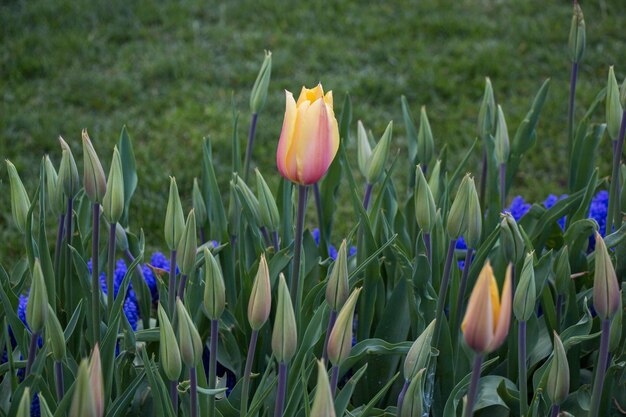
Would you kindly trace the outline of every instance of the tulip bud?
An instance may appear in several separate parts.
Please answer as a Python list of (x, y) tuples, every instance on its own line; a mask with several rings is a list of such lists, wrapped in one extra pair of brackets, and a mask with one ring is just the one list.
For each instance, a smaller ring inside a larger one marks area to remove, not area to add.
[(119, 250), (123, 252), (128, 251), (129, 247), (128, 239), (126, 231), (123, 226), (119, 223), (116, 223), (116, 232), (115, 230), (116, 238), (116, 244)]
[(294, 357), (297, 347), (297, 330), (294, 312), (286, 282), (282, 272), (279, 279), (278, 294), (278, 300), (275, 319), (273, 328), (271, 345), (273, 353), (279, 362), (287, 363)]
[(414, 196), (416, 221), (421, 230), (425, 233), (431, 233), (434, 226), (436, 214), (436, 208), (434, 198), (429, 186), (424, 176), (420, 165), (417, 165), (416, 170), (416, 176)]
[(280, 218), (276, 202), (273, 195), (263, 177), (257, 168), (255, 169), (257, 184), (257, 192), (259, 204), (260, 215), (263, 226), (264, 225), (271, 231), (276, 231), (280, 226)]
[(46, 173), (46, 183), (47, 199), (49, 207), (53, 214), (58, 217), (65, 212), (65, 200), (61, 186), (59, 184), (58, 176), (54, 166), (51, 161), (48, 155), (46, 155), (44, 164)]
[(104, 391), (102, 370), (99, 346), (96, 344), (93, 350), (89, 365), (89, 376), (90, 386), (92, 390), (95, 408), (97, 417), (102, 417), (104, 413)]
[(170, 183), (169, 196), (165, 220), (165, 239), (169, 249), (174, 251), (177, 247), (183, 232), (185, 226), (185, 222), (181, 203), (175, 178), (170, 176)]
[(196, 222), (194, 209), (191, 209), (188, 216), (183, 233), (179, 241), (177, 252), (179, 257), (179, 261), (178, 266), (182, 275), (190, 275), (195, 267), (197, 245), (196, 226)]
[(48, 297), (43, 273), (39, 259), (35, 257), (31, 287), (27, 307), (26, 314), (27, 322), (32, 332), (35, 333), (39, 332), (43, 327), (45, 325), (48, 313)]
[(269, 318), (271, 307), (271, 288), (269, 270), (264, 253), (262, 254), (259, 263), (259, 267), (255, 279), (249, 301), (248, 308), (248, 320), (252, 329), (255, 330), (259, 330)]
[(256, 224), (261, 226), (263, 222), (261, 217), (259, 201), (244, 181), (235, 173), (231, 182), (231, 187), (233, 188), (242, 204), (243, 208)]
[(49, 304), (48, 306), (48, 312), (46, 322), (46, 334), (48, 342), (50, 346), (50, 350), (55, 361), (60, 362), (66, 354), (66, 344), (63, 330), (55, 312)]
[(175, 335), (171, 324), (161, 304), (159, 302), (158, 309), (158, 313), (160, 336), (160, 340), (159, 344), (160, 350), (160, 358), (161, 366), (169, 381), (177, 381), (180, 375), (182, 369), (180, 353)]
[(77, 168), (71, 149), (68, 144), (64, 141), (62, 137), (59, 137), (59, 141), (62, 149), (62, 159), (60, 165), (58, 179), (59, 183), (63, 190), (66, 198), (73, 198), (78, 193), (80, 185), (79, 182), (79, 177)]
[(250, 109), (252, 114), (256, 114), (261, 110), (265, 103), (267, 98), (270, 79), (271, 75), (272, 57), (271, 51), (265, 51), (265, 57), (252, 89), (250, 100)]
[(621, 124), (622, 114), (622, 106), (620, 100), (620, 92), (614, 72), (614, 67), (610, 65), (609, 69), (606, 98), (606, 122), (608, 133), (612, 140), (618, 140), (618, 137)]
[(621, 339), (622, 332), (623, 314), (620, 312), (623, 312), (623, 306), (621, 294), (620, 293), (618, 312), (615, 316), (611, 322), (610, 328), (609, 351), (615, 353), (619, 347)]
[(450, 211), (448, 216), (447, 227), (448, 234), (450, 238), (458, 239), (467, 230), (469, 219), (468, 213), (469, 209), (469, 204), (471, 189), (471, 178), (470, 174), (466, 174), (463, 179), (460, 185), (455, 198), (451, 206)]
[(559, 252), (555, 264), (554, 275), (555, 273), (555, 283), (556, 289), (558, 294), (562, 295), (566, 294), (569, 285), (571, 280), (571, 269), (569, 261), (569, 254), (568, 247), (564, 246)]
[(103, 199), (103, 213), (110, 223), (117, 223), (122, 216), (124, 209), (125, 202), (124, 199), (124, 183), (121, 159), (119, 152), (115, 146), (107, 183), (106, 186), (106, 192)]
[(201, 227), (208, 221), (208, 214), (204, 198), (200, 189), (197, 178), (194, 178), (193, 184), (192, 197), (192, 206), (194, 210), (198, 226)]
[(101, 163), (89, 137), (86, 129), (82, 129), (82, 135), (84, 162), (84, 175), (83, 180), (85, 192), (92, 203), (101, 202), (105, 194), (107, 186), (104, 172)]
[(515, 263), (521, 259), (524, 254), (525, 244), (518, 226), (514, 218), (509, 212), (505, 212), (501, 216), (502, 219), (500, 225), (500, 245), (505, 261), (511, 263)]
[(625, 77), (619, 89), (620, 93), (620, 103), (622, 107), (622, 108), (626, 106), (626, 79)]
[(11, 194), (11, 205), (13, 218), (21, 233), (25, 233), (28, 214), (30, 207), (30, 201), (27, 193), (14, 165), (9, 160), (5, 160), (7, 167), (10, 182)]
[(469, 248), (477, 248), (480, 242), (482, 231), (482, 216), (478, 194), (476, 190), (474, 179), (472, 177), (469, 184), (468, 215), (467, 231), (463, 233), (466, 243)]
[(369, 159), (366, 177), (367, 183), (372, 184), (381, 180), (383, 176), (385, 164), (388, 157), (392, 134), (393, 126), (393, 122), (389, 122), (389, 123), (381, 138), (372, 151), (372, 153)]
[(418, 133), (417, 150), (417, 157), (419, 162), (427, 165), (432, 158), (434, 151), (434, 142), (431, 127), (427, 115), (425, 106), (422, 105), (420, 115), (420, 124)]
[(439, 199), (441, 188), (442, 190), (441, 183), (441, 160), (437, 160), (431, 172), (428, 182), (428, 184), (435, 202)]
[(348, 269), (347, 256), (347, 244), (345, 239), (344, 239), (337, 253), (333, 268), (329, 277), (326, 289), (326, 300), (332, 311), (339, 311), (346, 301), (349, 295)]
[(593, 289), (593, 295), (594, 307), (599, 317), (605, 320), (612, 318), (619, 309), (620, 299), (619, 287), (615, 271), (605, 244), (600, 234), (596, 231), (595, 236), (596, 241), (595, 252), (595, 269)]
[(434, 259), (440, 259), (446, 251), (447, 240), (444, 228), (442, 216), (441, 209), (438, 209), (437, 212), (435, 226), (433, 235), (431, 238), (432, 248), (433, 252), (432, 257)]
[(417, 339), (413, 343), (408, 353), (404, 362), (403, 373), (405, 380), (412, 380), (421, 368), (426, 368), (431, 355), (431, 345), (435, 324), (435, 320), (433, 320)]
[(342, 308), (333, 327), (328, 340), (327, 350), (329, 360), (333, 365), (338, 366), (349, 356), (352, 347), (352, 343), (354, 312), (356, 304), (361, 288), (354, 290)]
[(559, 405), (565, 401), (569, 393), (570, 377), (569, 367), (566, 353), (560, 338), (556, 332), (554, 332), (554, 348), (552, 360), (550, 365), (546, 389), (547, 393), (553, 404)]
[(182, 302), (178, 297), (176, 303), (178, 315), (178, 333), (180, 344), (180, 353), (184, 364), (190, 368), (194, 367), (199, 363), (202, 358), (203, 345), (199, 334), (192, 320)]
[(99, 417), (95, 402), (94, 393), (90, 384), (89, 366), (87, 359), (83, 359), (80, 364), (74, 386), (75, 386), (69, 416), (72, 417)]
[(497, 121), (495, 139), (495, 152), (496, 160), (499, 165), (507, 163), (509, 158), (510, 151), (510, 147), (508, 131), (506, 122), (504, 114), (500, 105), (497, 105)]
[(324, 362), (320, 360), (317, 363), (318, 372), (317, 379), (317, 386), (313, 402), (309, 416), (312, 417), (336, 417), (336, 414), (334, 404), (334, 400), (332, 395)]
[(339, 135), (338, 124), (333, 111), (333, 98), (330, 90), (325, 96), (321, 84), (312, 89), (303, 88), (296, 103), (291, 92), (286, 91), (286, 111), (277, 151), (277, 166), (282, 176), (289, 180), (302, 185), (308, 185), (318, 182), (325, 174), (336, 155), (339, 145)]
[(16, 417), (30, 417), (31, 415), (30, 409), (31, 403), (30, 392), (30, 388), (26, 387), (23, 391), (18, 408)]
[(205, 283), (203, 304), (208, 318), (212, 320), (218, 320), (225, 308), (225, 286), (221, 269), (216, 260), (207, 248), (204, 249), (205, 267)]
[(485, 138), (492, 133), (496, 124), (496, 120), (497, 112), (493, 89), (490, 79), (486, 76), (485, 81), (485, 87), (478, 118), (478, 133), (481, 138)]
[(372, 151), (368, 135), (362, 122), (360, 119), (357, 123), (357, 148), (358, 164), (361, 174), (365, 177), (367, 176), (368, 168), (372, 152)]
[(425, 372), (425, 368), (421, 368), (412, 379), (406, 392), (400, 415), (400, 417), (419, 417), (423, 416), (423, 377)]
[(537, 295), (536, 292), (535, 278), (533, 264), (534, 253), (530, 253), (526, 256), (521, 273), (519, 284), (516, 289), (513, 304), (513, 309), (515, 316), (518, 321), (528, 321), (532, 316), (535, 310), (535, 304)]
[(578, 63), (582, 60), (585, 50), (586, 37), (585, 34), (585, 23), (583, 13), (578, 1), (574, 1), (573, 13), (569, 35), (568, 44), (570, 56), (570, 60), (574, 63)]

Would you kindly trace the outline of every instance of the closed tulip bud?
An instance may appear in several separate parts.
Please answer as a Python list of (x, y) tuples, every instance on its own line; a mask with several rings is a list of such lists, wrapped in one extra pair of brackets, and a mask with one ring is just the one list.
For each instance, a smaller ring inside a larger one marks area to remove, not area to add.
[(272, 59), (272, 55), (270, 51), (265, 51), (265, 57), (252, 89), (250, 100), (250, 107), (251, 113), (256, 114), (261, 110), (265, 103), (267, 98), (270, 79), (271, 75)]
[(236, 192), (237, 196), (242, 204), (243, 208), (257, 225), (262, 225), (262, 220), (260, 210), (260, 205), (258, 200), (248, 186), (238, 175), (234, 174), (231, 182), (231, 186), (234, 192)]
[(104, 413), (104, 408), (105, 404), (104, 399), (104, 390), (102, 370), (100, 352), (98, 344), (96, 344), (93, 350), (89, 365), (89, 376), (90, 386), (93, 392), (94, 403), (97, 417), (102, 417)]
[(280, 225), (280, 218), (276, 202), (270, 189), (258, 169), (255, 169), (257, 184), (257, 192), (261, 219), (262, 223), (271, 231), (277, 231)]
[(78, 171), (71, 149), (68, 144), (64, 141), (62, 137), (59, 137), (59, 141), (62, 149), (62, 157), (59, 170), (58, 180), (60, 185), (64, 192), (66, 198), (73, 198), (78, 192), (80, 187)]
[(510, 264), (507, 269), (501, 296), (498, 291), (498, 287), (489, 261), (488, 260), (480, 273), (470, 297), (462, 326), (463, 335), (468, 346), (477, 353), (489, 353), (497, 349), (505, 340), (509, 330), (512, 298), (511, 290), (512, 268)]
[(596, 231), (595, 236), (596, 241), (595, 252), (595, 269), (593, 289), (593, 295), (594, 307), (599, 317), (603, 319), (611, 319), (619, 309), (620, 299), (619, 285), (617, 279), (615, 271), (605, 244), (600, 234)]
[(609, 69), (606, 98), (606, 122), (608, 133), (612, 140), (618, 140), (618, 137), (621, 124), (622, 114), (622, 106), (620, 100), (620, 92), (615, 75), (613, 66), (610, 66)]
[(46, 184), (47, 200), (49, 208), (54, 215), (58, 217), (65, 212), (65, 200), (62, 188), (60, 187), (57, 172), (48, 155), (46, 155), (44, 164), (46, 173)]
[(192, 197), (192, 207), (194, 209), (198, 227), (202, 227), (208, 220), (208, 214), (205, 201), (199, 186), (197, 178), (194, 178), (193, 184)]
[(444, 231), (443, 219), (442, 218), (441, 209), (438, 209), (436, 219), (434, 231), (434, 238), (432, 244), (432, 248), (433, 252), (432, 257), (434, 259), (440, 259), (446, 251), (446, 235)]
[(26, 314), (27, 322), (32, 332), (36, 333), (43, 329), (48, 315), (48, 297), (43, 273), (39, 259), (35, 257), (31, 287), (27, 307)]
[(413, 343), (408, 353), (404, 362), (403, 373), (405, 380), (412, 380), (421, 368), (426, 368), (431, 355), (431, 345), (435, 324), (435, 320), (433, 320)]
[(485, 87), (478, 118), (478, 132), (480, 137), (484, 138), (493, 133), (494, 128), (496, 124), (497, 111), (493, 89), (490, 79), (486, 76), (485, 81)]
[(356, 304), (361, 288), (354, 290), (340, 311), (329, 337), (327, 349), (329, 361), (334, 365), (339, 366), (349, 355), (352, 347), (352, 343), (354, 312)]
[(14, 165), (9, 160), (5, 160), (7, 167), (10, 182), (11, 194), (11, 205), (13, 218), (21, 233), (25, 233), (28, 214), (30, 207), (30, 200), (23, 184)]
[(123, 226), (119, 223), (116, 223), (116, 244), (118, 249), (123, 252), (128, 251), (129, 247), (128, 239), (126, 231)]
[(63, 330), (55, 312), (49, 304), (48, 306), (48, 311), (46, 323), (46, 333), (48, 342), (50, 346), (50, 350), (55, 361), (60, 362), (66, 354), (66, 344)]
[(524, 241), (518, 226), (514, 218), (509, 212), (506, 212), (501, 215), (500, 232), (500, 245), (505, 261), (511, 263), (515, 263), (523, 257), (525, 248)]
[(419, 162), (427, 165), (432, 158), (434, 151), (434, 141), (431, 128), (426, 111), (426, 107), (422, 105), (420, 115), (420, 124), (418, 133), (417, 150), (417, 157)]
[(437, 160), (432, 170), (431, 171), (428, 183), (431, 193), (435, 201), (438, 201), (442, 187), (441, 186), (441, 160)]
[(425, 371), (425, 367), (417, 371), (407, 389), (401, 411), (400, 417), (421, 417), (423, 414), (423, 378)]
[(212, 320), (218, 320), (223, 312), (225, 307), (225, 286), (221, 269), (216, 260), (211, 253), (208, 248), (204, 248), (205, 268), (205, 283), (203, 303), (208, 318)]
[(336, 414), (334, 406), (334, 401), (329, 383), (325, 365), (323, 361), (319, 360), (317, 364), (318, 371), (317, 376), (317, 386), (313, 402), (309, 416), (312, 417), (336, 417)]
[(500, 105), (497, 105), (497, 119), (495, 139), (495, 153), (496, 159), (498, 164), (504, 164), (508, 162), (510, 151), (510, 147), (508, 131), (506, 122), (504, 114)]
[(178, 315), (178, 332), (180, 347), (180, 353), (184, 364), (190, 368), (194, 367), (199, 363), (202, 358), (202, 354), (203, 344), (197, 329), (182, 302), (178, 297), (176, 303)]
[(369, 163), (371, 157), (372, 151), (369, 139), (368, 134), (360, 119), (357, 123), (357, 147), (358, 165), (361, 173), (365, 178), (367, 175)]
[(332, 311), (339, 311), (346, 301), (349, 295), (348, 269), (347, 254), (347, 244), (345, 239), (344, 239), (337, 253), (337, 256), (326, 287), (326, 300)]
[(569, 254), (568, 247), (564, 246), (559, 252), (555, 264), (554, 272), (555, 274), (555, 283), (556, 289), (558, 294), (563, 295), (567, 292), (571, 279), (571, 269), (569, 261)]
[(190, 275), (195, 267), (197, 245), (196, 222), (194, 209), (191, 209), (188, 215), (184, 230), (178, 245), (177, 253), (179, 257), (179, 261), (178, 266), (182, 275)]
[(414, 196), (416, 221), (421, 230), (426, 233), (431, 233), (435, 224), (436, 212), (436, 208), (434, 198), (430, 188), (425, 178), (420, 165), (417, 165), (416, 170), (416, 176)]
[(570, 60), (574, 63), (578, 63), (582, 60), (585, 50), (586, 39), (585, 30), (585, 23), (583, 13), (578, 1), (574, 0), (573, 14), (570, 29), (568, 44), (570, 56)]
[(479, 198), (476, 189), (474, 179), (471, 177), (469, 187), (468, 212), (468, 220), (467, 229), (464, 235), (466, 243), (469, 248), (477, 248), (480, 242), (482, 231), (482, 215)]
[(161, 366), (168, 380), (173, 381), (177, 381), (180, 375), (182, 368), (180, 353), (175, 335), (171, 324), (161, 304), (159, 302), (158, 309), (158, 313), (160, 336), (160, 341), (159, 345), (160, 349), (160, 360)]
[(95, 402), (94, 393), (90, 384), (89, 365), (87, 359), (83, 359), (78, 369), (73, 396), (69, 416), (72, 417), (100, 417), (97, 413), (98, 411)]
[(278, 289), (278, 300), (275, 319), (273, 328), (271, 345), (273, 353), (279, 362), (287, 363), (294, 357), (297, 347), (297, 329), (294, 312), (286, 282), (283, 273), (280, 274)]
[(82, 129), (82, 137), (84, 161), (84, 172), (83, 181), (85, 192), (92, 203), (102, 202), (106, 191), (106, 181), (105, 174), (97, 154), (89, 137), (86, 129)]
[(291, 92), (286, 91), (286, 108), (284, 120), (277, 151), (277, 166), (282, 176), (291, 181), (303, 185), (308, 185), (318, 182), (325, 174), (336, 155), (339, 145), (339, 135), (338, 124), (333, 111), (333, 98), (331, 90), (325, 96), (321, 84), (312, 89), (303, 88), (296, 103)]
[(31, 403), (30, 392), (30, 388), (26, 387), (23, 391), (18, 408), (16, 417), (30, 417), (31, 415), (30, 411)]
[(381, 138), (372, 151), (367, 168), (366, 179), (367, 183), (372, 184), (381, 180), (383, 176), (386, 161), (388, 157), (392, 134), (393, 126), (393, 122), (389, 122), (389, 123)]
[(566, 352), (560, 338), (556, 332), (554, 332), (554, 348), (552, 360), (550, 364), (546, 389), (547, 393), (553, 404), (559, 405), (565, 401), (569, 393), (570, 377), (569, 367)]
[(460, 236), (466, 232), (468, 226), (469, 218), (468, 214), (469, 210), (469, 204), (471, 189), (471, 183), (472, 179), (470, 174), (466, 174), (463, 179), (460, 185), (455, 198), (451, 206), (450, 211), (448, 216), (447, 227), (448, 234), (450, 238), (458, 239)]
[(262, 254), (259, 263), (259, 267), (254, 282), (248, 305), (248, 320), (252, 329), (254, 330), (258, 330), (265, 324), (269, 317), (271, 309), (271, 288), (269, 270), (264, 254)]
[(165, 220), (165, 239), (169, 249), (174, 250), (176, 249), (182, 235), (185, 223), (182, 207), (175, 178), (170, 176), (170, 183), (169, 196)]
[(609, 349), (610, 352), (616, 353), (616, 351), (619, 347), (621, 339), (622, 332), (623, 314), (623, 306), (621, 294), (620, 293), (618, 312), (615, 316), (611, 322), (610, 330)]
[(114, 150), (106, 188), (106, 192), (103, 199), (103, 213), (104, 215), (110, 223), (117, 223), (121, 219), (124, 209), (125, 202), (124, 199), (124, 183), (121, 158), (116, 146)]
[(536, 292), (535, 278), (533, 264), (534, 253), (529, 253), (526, 257), (521, 273), (519, 284), (516, 289), (515, 292), (513, 304), (513, 309), (515, 316), (518, 321), (528, 321), (532, 316), (535, 310), (535, 304), (537, 295)]

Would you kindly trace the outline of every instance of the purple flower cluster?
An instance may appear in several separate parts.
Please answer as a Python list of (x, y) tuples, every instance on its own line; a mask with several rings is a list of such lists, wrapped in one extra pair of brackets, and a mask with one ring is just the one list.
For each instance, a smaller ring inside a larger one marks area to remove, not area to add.
[[(331, 259), (336, 260), (338, 252), (335, 246), (331, 244), (329, 244), (328, 250), (328, 254)], [(312, 231), (312, 235), (314, 239), (317, 246), (319, 246), (320, 240), (320, 232), (318, 228), (316, 228)], [(355, 246), (351, 246), (348, 251), (348, 257), (353, 257), (351, 256), (355, 255), (357, 250)]]

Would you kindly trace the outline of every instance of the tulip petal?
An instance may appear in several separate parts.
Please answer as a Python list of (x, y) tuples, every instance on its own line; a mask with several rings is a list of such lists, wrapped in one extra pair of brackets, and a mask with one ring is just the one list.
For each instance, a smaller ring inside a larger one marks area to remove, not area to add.
[(315, 88), (309, 89), (303, 86), (296, 105), (299, 106), (306, 101), (312, 103), (320, 98), (324, 97), (323, 89), (321, 83), (316, 86)]
[(296, 172), (295, 153), (291, 152), (291, 160), (289, 157), (290, 151), (294, 146), (294, 133), (296, 125), (297, 113), (296, 104), (292, 93), (288, 91), (285, 91), (286, 99), (286, 105), (284, 121), (279, 141), (277, 153), (277, 166), (282, 176), (289, 179), (295, 178)]
[(510, 263), (507, 269), (502, 292), (501, 304), (493, 339), (487, 351), (493, 351), (499, 347), (505, 340), (508, 334), (510, 324), (512, 303), (512, 266)]
[(481, 272), (470, 297), (466, 313), (462, 325), (462, 329), (465, 341), (475, 352), (485, 352), (491, 344), (493, 337), (493, 311), (490, 293), (491, 281), (493, 274), (489, 263), (486, 263)]

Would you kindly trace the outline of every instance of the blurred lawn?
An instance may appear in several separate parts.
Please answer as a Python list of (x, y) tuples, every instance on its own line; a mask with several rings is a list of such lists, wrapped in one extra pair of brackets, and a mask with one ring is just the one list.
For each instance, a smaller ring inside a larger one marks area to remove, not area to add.
[[(394, 119), (394, 148), (406, 148), (399, 96), (405, 93), (416, 117), (421, 104), (426, 104), (438, 150), (445, 143), (449, 144), (451, 168), (476, 134), (476, 118), (485, 76), (491, 76), (497, 99), (505, 111), (512, 136), (542, 80), (550, 76), (553, 82), (538, 129), (538, 147), (524, 162), (513, 191), (534, 200), (565, 191), (565, 156), (566, 114), (570, 64), (566, 48), (571, 14), (571, 1), (513, 0), (431, 0), (387, 2), (375, 5), (346, 1), (331, 5), (324, 2), (234, 1), (221, 3), (203, 0), (168, 2), (157, 1), (11, 0), (0, 3), (0, 91), (0, 158), (13, 160), (32, 194), (41, 156), (49, 152), (56, 165), (61, 158), (56, 138), (60, 133), (72, 145), (82, 175), (81, 128), (87, 127), (108, 172), (111, 149), (125, 123), (133, 138), (141, 180), (131, 210), (131, 224), (145, 228), (150, 248), (162, 246), (162, 224), (165, 211), (169, 175), (176, 175), (187, 208), (193, 176), (200, 176), (200, 143), (203, 136), (212, 136), (218, 174), (226, 192), (230, 169), (231, 103), (233, 97), (240, 111), (239, 137), (244, 142), (249, 124), (248, 97), (265, 49), (273, 51), (273, 70), (268, 103), (260, 117), (254, 159), (270, 183), (276, 183), (275, 150), (284, 111), (284, 88), (298, 93), (302, 85), (312, 86), (319, 81), (334, 91), (337, 115), (346, 92), (352, 95), (355, 121), (360, 119), (379, 136), (390, 119)], [(608, 66), (615, 63), (618, 80), (624, 76), (626, 2), (619, 0), (584, 1), (583, 5), (587, 27), (587, 49), (581, 70), (577, 100), (579, 117), (605, 82)], [(14, 255), (19, 240), (11, 219), (6, 169), (0, 170), (0, 255)], [(397, 179), (404, 181), (408, 165), (403, 158)], [(478, 173), (478, 151), (469, 169)], [(606, 139), (602, 151), (608, 161), (610, 146)]]

